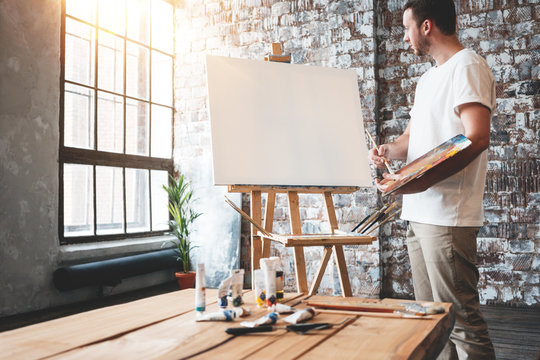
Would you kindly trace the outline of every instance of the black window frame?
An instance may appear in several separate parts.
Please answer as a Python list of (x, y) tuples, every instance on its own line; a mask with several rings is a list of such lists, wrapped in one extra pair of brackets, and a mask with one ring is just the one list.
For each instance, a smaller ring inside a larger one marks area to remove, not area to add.
[[(148, 170), (149, 213), (150, 229), (152, 229), (152, 189), (151, 170), (158, 170), (167, 171), (169, 178), (174, 172), (173, 154), (174, 150), (174, 89), (175, 35), (173, 32), (173, 44), (172, 53), (168, 53), (159, 49), (152, 47), (152, 16), (150, 12), (150, 25), (148, 45), (129, 37), (130, 42), (148, 49), (149, 55), (148, 69), (149, 73), (148, 82), (148, 99), (142, 99), (126, 95), (126, 66), (128, 33), (126, 28), (124, 35), (120, 35), (112, 31), (99, 27), (99, 1), (96, 0), (96, 25), (66, 13), (66, 0), (61, 0), (60, 58), (61, 66), (60, 72), (59, 147), (59, 215), (58, 229), (60, 245), (66, 245), (127, 239), (164, 235), (170, 230), (164, 230), (137, 232), (127, 232), (126, 189), (126, 169), (141, 169)], [(123, 68), (124, 94), (98, 88), (98, 78), (99, 42), (96, 36), (94, 52), (94, 85), (90, 86), (65, 79), (66, 31), (66, 18), (71, 18), (94, 28), (96, 35), (100, 30), (123, 38), (124, 43)], [(65, 236), (64, 221), (64, 164), (78, 164), (92, 166), (93, 178), (93, 235), (77, 236)], [(64, 129), (65, 83), (83, 87), (94, 92), (94, 112), (93, 116), (94, 126), (94, 149), (87, 149), (64, 146)], [(123, 198), (123, 233), (111, 234), (97, 234), (96, 177), (96, 166), (122, 167)], [(101, 151), (97, 149), (98, 139), (98, 91), (123, 98), (123, 153)], [(148, 107), (148, 146), (149, 156), (126, 154), (126, 108), (127, 100), (134, 100), (146, 103)], [(171, 109), (171, 154), (170, 158), (151, 157), (152, 141), (152, 104)], [(171, 71), (172, 77), (172, 100), (170, 105), (152, 101), (152, 54), (153, 50), (172, 58)], [(173, 8), (173, 29), (175, 29), (174, 0), (160, 0), (171, 4)], [(127, 28), (127, 15), (124, 22)]]

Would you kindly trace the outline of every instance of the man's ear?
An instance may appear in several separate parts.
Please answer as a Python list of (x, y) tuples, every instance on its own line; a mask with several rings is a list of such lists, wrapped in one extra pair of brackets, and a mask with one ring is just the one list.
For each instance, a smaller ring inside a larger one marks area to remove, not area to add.
[(434, 25), (432, 20), (428, 19), (425, 19), (422, 23), (420, 27), (421, 33), (422, 31), (424, 35), (428, 35), (431, 31)]

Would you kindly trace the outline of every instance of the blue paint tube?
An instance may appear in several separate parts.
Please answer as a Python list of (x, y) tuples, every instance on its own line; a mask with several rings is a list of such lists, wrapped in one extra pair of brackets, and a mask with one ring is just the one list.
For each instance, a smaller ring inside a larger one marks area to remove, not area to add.
[(233, 310), (223, 310), (225, 311), (221, 311), (203, 314), (202, 313), (197, 317), (196, 321), (200, 322), (201, 321), (233, 321), (234, 319), (237, 315)]
[(264, 325), (270, 325), (275, 324), (279, 317), (279, 314), (275, 312), (271, 312), (261, 317), (254, 321), (248, 322), (249, 321), (241, 322), (240, 325), (242, 326), (251, 328)]
[(231, 275), (220, 283), (218, 290), (218, 306), (223, 309), (226, 309), (228, 305), (228, 301), (227, 299), (229, 287), (230, 287), (232, 279), (232, 275)]
[(244, 274), (244, 269), (234, 269), (236, 270), (231, 270), (232, 278), (231, 288), (232, 292), (232, 303), (233, 307), (240, 307), (243, 303), (242, 294)]

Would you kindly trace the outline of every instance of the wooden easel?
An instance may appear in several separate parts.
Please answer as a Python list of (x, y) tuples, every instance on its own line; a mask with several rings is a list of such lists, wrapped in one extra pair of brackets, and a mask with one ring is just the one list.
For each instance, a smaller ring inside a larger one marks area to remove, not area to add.
[[(251, 228), (251, 259), (252, 281), (253, 287), (253, 271), (259, 268), (260, 259), (270, 257), (270, 240), (280, 241), (285, 247), (293, 247), (295, 260), (296, 280), (298, 291), (312, 295), (316, 293), (323, 277), (327, 265), (333, 252), (336, 260), (343, 296), (352, 296), (352, 292), (342, 245), (360, 245), (371, 244), (376, 238), (371, 236), (353, 235), (339, 232), (332, 194), (349, 194), (359, 189), (355, 187), (310, 187), (286, 186), (230, 185), (227, 191), (232, 192), (250, 193), (250, 199), (251, 217), (256, 223), (261, 225), (268, 233), (272, 233), (276, 193), (287, 193), (288, 199), (289, 216), (291, 228), (291, 235), (284, 235), (273, 238), (265, 236), (258, 231), (253, 224)], [(298, 197), (299, 193), (323, 194), (332, 234), (316, 234), (310, 235), (302, 234)], [(324, 246), (323, 256), (314, 280), (309, 291), (308, 286), (304, 254), (304, 246)], [(268, 193), (264, 213), (264, 224), (262, 217), (262, 193)]]
[[(298, 291), (304, 293), (315, 294), (320, 284), (332, 253), (335, 255), (343, 296), (352, 296), (352, 292), (343, 250), (343, 245), (350, 245), (371, 244), (376, 237), (339, 233), (332, 194), (348, 194), (358, 190), (358, 187), (314, 187), (280, 186), (238, 185), (230, 185), (227, 191), (232, 192), (250, 193), (251, 220), (263, 227), (267, 234), (272, 233), (276, 193), (287, 193), (291, 234), (270, 237), (260, 233), (254, 225), (251, 226), (251, 254), (252, 288), (254, 288), (254, 280), (253, 271), (260, 267), (260, 259), (270, 257), (270, 244), (272, 240), (280, 242), (286, 247), (293, 247), (296, 273), (296, 280)], [(302, 234), (302, 228), (299, 208), (298, 193), (306, 193), (323, 194), (326, 206), (327, 214), (331, 229), (331, 234)], [(323, 256), (316, 275), (308, 292), (308, 286), (304, 254), (304, 246), (324, 246)], [(281, 43), (272, 43), (272, 54), (265, 57), (265, 61), (273, 61), (289, 63), (291, 59), (290, 55), (282, 54)], [(264, 224), (262, 223), (261, 202), (263, 192), (268, 194), (264, 213)]]

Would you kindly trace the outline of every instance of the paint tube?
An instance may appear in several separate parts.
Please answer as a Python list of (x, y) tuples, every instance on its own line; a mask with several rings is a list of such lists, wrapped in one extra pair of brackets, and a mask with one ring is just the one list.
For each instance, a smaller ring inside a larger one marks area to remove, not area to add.
[(275, 312), (271, 312), (261, 317), (254, 321), (248, 322), (249, 321), (241, 322), (240, 325), (246, 327), (251, 328), (264, 325), (270, 325), (275, 324), (278, 318), (279, 318), (279, 314)]
[(228, 291), (231, 284), (232, 279), (232, 275), (231, 275), (220, 283), (218, 290), (218, 304), (220, 308), (225, 309), (227, 308), (228, 304), (227, 295), (228, 297)]
[(235, 313), (236, 317), (246, 317), (250, 315), (250, 309), (242, 307), (236, 307), (231, 310)]
[(283, 279), (284, 272), (283, 274), (283, 269), (281, 261), (279, 257), (270, 257), (270, 259), (274, 261), (275, 265), (276, 275), (276, 297), (278, 302), (282, 302), (284, 297), (283, 283), (284, 277)]
[(225, 310), (216, 312), (208, 313), (204, 313), (206, 314), (198, 313), (201, 315), (198, 315), (196, 321), (233, 321), (237, 314), (232, 310)]
[(291, 324), (295, 324), (303, 322), (312, 318), (315, 314), (314, 310), (311, 308), (307, 308), (298, 311), (292, 314), (283, 319), (283, 321), (284, 321)]
[(293, 307), (284, 304), (278, 303), (274, 305), (274, 311), (281, 314), (286, 313), (292, 313), (296, 312), (297, 309)]
[(276, 303), (276, 292), (275, 269), (275, 264), (274, 260), (268, 258), (264, 258), (260, 260), (261, 267), (264, 273), (265, 282), (266, 298), (266, 303), (267, 307), (270, 307)]
[(255, 294), (257, 307), (261, 308), (264, 307), (266, 297), (265, 288), (265, 281), (264, 274), (262, 270), (263, 269), (256, 269), (253, 273), (254, 278), (255, 290)]
[(244, 273), (244, 269), (237, 269), (231, 270), (232, 278), (232, 305), (235, 307), (239, 307), (243, 304), (242, 295), (243, 283)]
[(206, 303), (205, 298), (205, 270), (204, 265), (205, 264), (201, 263), (197, 265), (196, 279), (195, 300), (195, 310), (199, 312), (204, 312)]

